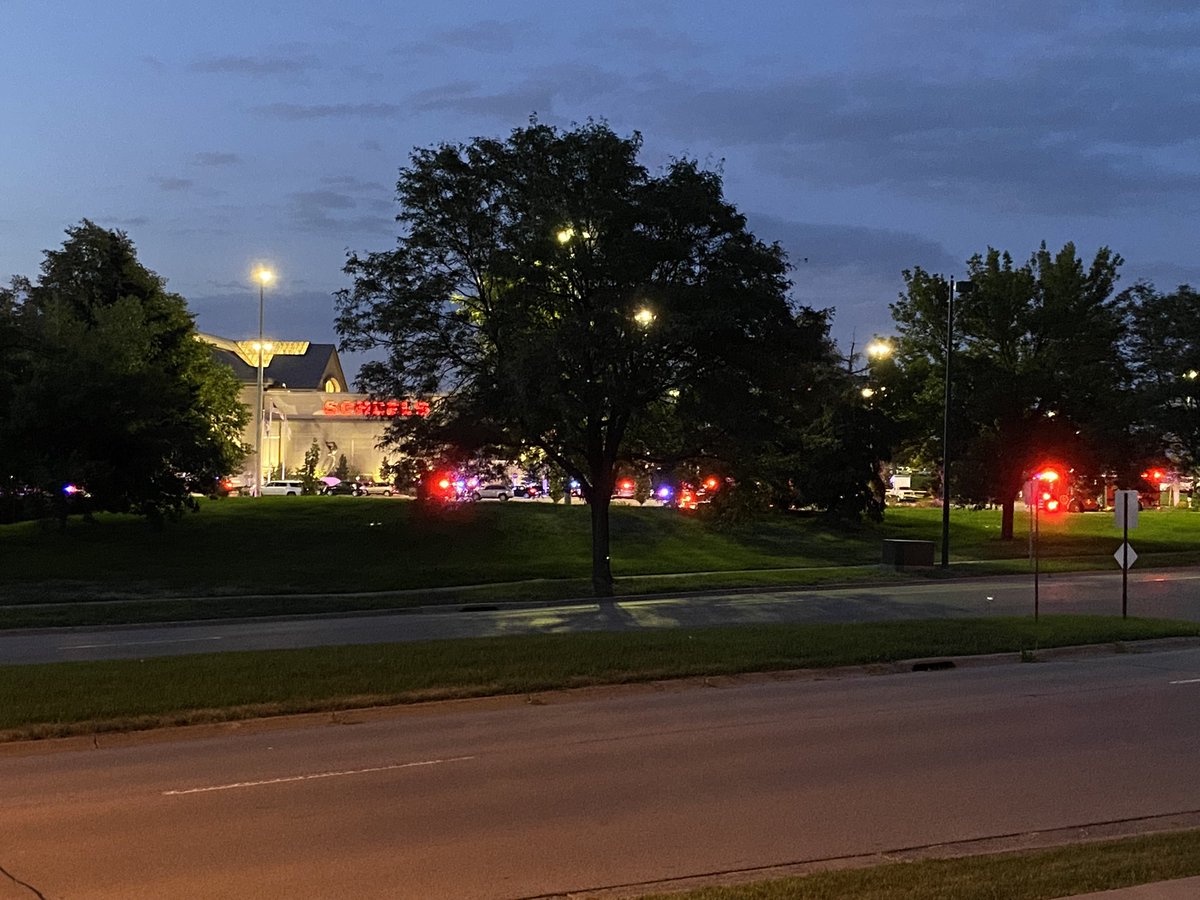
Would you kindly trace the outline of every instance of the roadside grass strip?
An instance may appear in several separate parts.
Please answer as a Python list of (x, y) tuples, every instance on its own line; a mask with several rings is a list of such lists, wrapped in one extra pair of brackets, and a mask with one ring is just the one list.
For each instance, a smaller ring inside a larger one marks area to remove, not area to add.
[(558, 634), (208, 654), (159, 658), (0, 666), (0, 740), (20, 740), (325, 711), (702, 676), (879, 664), (934, 657), (1011, 653), (1034, 660), (1039, 649), (1096, 644), (1120, 647), (1133, 640), (1200, 635), (1200, 624), (1131, 618), (1043, 616), (1039, 622), (1024, 618), (837, 624), (782, 624), (615, 633)]
[(1075, 845), (1042, 851), (893, 863), (868, 868), (828, 871), (748, 884), (642, 896), (641, 900), (1048, 900), (1200, 875), (1200, 830), (1186, 831)]

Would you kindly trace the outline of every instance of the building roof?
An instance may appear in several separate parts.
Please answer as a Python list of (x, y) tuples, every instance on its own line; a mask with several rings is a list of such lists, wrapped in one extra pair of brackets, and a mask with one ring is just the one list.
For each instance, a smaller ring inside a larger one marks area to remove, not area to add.
[[(349, 388), (335, 345), (300, 341), (275, 341), (267, 344), (262, 356), (264, 383), (295, 389), (331, 390), (335, 392), (347, 392)], [(257, 384), (258, 352), (257, 341), (235, 341), (198, 332), (197, 338), (211, 346), (214, 358), (229, 366), (243, 384)]]

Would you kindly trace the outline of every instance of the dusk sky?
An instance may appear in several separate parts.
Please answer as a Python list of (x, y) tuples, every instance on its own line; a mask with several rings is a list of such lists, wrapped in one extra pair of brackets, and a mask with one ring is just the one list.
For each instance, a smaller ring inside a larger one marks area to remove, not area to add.
[(267, 334), (278, 339), (334, 341), (332, 292), (348, 283), (341, 270), (347, 252), (388, 249), (396, 236), (394, 184), (413, 147), (506, 135), (533, 115), (555, 126), (603, 118), (620, 134), (643, 133), (645, 163), (654, 170), (675, 155), (723, 166), (726, 192), (760, 238), (779, 241), (792, 259), (795, 300), (836, 310), (833, 331), (843, 348), (892, 330), (889, 310), (909, 266), (961, 277), (967, 257), (995, 245), (1024, 261), (1043, 239), (1054, 249), (1072, 240), (1087, 260), (1103, 244), (1124, 256), (1122, 287), (1144, 278), (1162, 290), (1200, 282), (1200, 7), (1194, 1), (953, 3), (930, 0), (848, 0), (844, 2), (522, 2), (162, 3), (0, 0), (0, 122), (0, 277), (37, 274), (44, 250), (61, 246), (64, 229), (84, 218), (129, 233), (143, 262), (187, 298), (202, 330), (239, 340), (257, 334), (258, 294), (250, 273), (261, 260), (279, 274), (266, 296)]

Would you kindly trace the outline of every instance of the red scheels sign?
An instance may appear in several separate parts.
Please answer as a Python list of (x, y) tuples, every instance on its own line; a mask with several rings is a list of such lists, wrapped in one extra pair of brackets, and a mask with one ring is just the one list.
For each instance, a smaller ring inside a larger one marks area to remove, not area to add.
[(392, 418), (396, 417), (429, 416), (430, 404), (425, 401), (393, 400), (382, 401), (360, 400), (346, 400), (344, 401), (326, 401), (323, 405), (322, 414), (326, 416), (367, 417)]

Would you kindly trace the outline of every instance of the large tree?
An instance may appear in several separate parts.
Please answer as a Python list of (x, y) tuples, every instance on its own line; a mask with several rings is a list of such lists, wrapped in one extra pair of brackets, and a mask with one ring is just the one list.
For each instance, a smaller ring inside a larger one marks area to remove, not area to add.
[(1136, 379), (1138, 404), (1145, 421), (1144, 433), (1151, 452), (1153, 448), (1165, 453), (1185, 473), (1193, 476), (1200, 473), (1200, 295), (1188, 285), (1181, 285), (1172, 293), (1160, 294), (1147, 284), (1138, 284), (1123, 294), (1132, 308), (1132, 328), (1130, 350)]
[(638, 452), (646, 458), (729, 458), (737, 447), (743, 465), (772, 432), (770, 425), (808, 395), (830, 349), (823, 315), (789, 307), (786, 259), (779, 247), (756, 240), (738, 211), (723, 198), (720, 175), (680, 159), (653, 175), (638, 162), (641, 136), (621, 137), (601, 123), (561, 131), (534, 121), (505, 140), (485, 139), (415, 150), (397, 185), (402, 231), (394, 250), (349, 257), (345, 270), (354, 286), (338, 293), (338, 328), (344, 350), (384, 349), (387, 358), (362, 367), (360, 385), (378, 396), (420, 395), (431, 401), (431, 415), (420, 421), (398, 418), (388, 428), (391, 441), (412, 440), (429, 453), (449, 444), (462, 449), (534, 447), (578, 481), (591, 508), (593, 581), (597, 595), (610, 595), (609, 507), (617, 464)]
[[(967, 262), (972, 291), (955, 300), (951, 381), (951, 453), (954, 494), (973, 500), (993, 500), (1003, 505), (1002, 538), (1012, 539), (1014, 500), (1032, 468), (1053, 457), (1078, 468), (1099, 471), (1124, 465), (1130, 451), (1129, 367), (1124, 350), (1125, 318), (1114, 289), (1122, 259), (1105, 247), (1086, 265), (1069, 243), (1053, 254), (1043, 244), (1024, 265), (1015, 265), (1010, 255), (991, 248)], [(907, 378), (907, 396), (914, 398), (908, 413), (910, 441), (924, 448), (926, 458), (942, 459), (941, 435), (949, 283), (918, 268), (904, 273), (906, 290), (891, 308), (900, 334), (897, 359)]]
[(6, 456), (7, 474), (56, 494), (69, 482), (86, 487), (96, 508), (158, 516), (183, 510), (191, 490), (211, 486), (214, 479), (234, 469), (244, 454), (239, 438), (247, 417), (233, 372), (217, 363), (206, 345), (196, 339), (194, 321), (182, 296), (166, 291), (164, 280), (138, 263), (134, 245), (123, 232), (106, 230), (86, 220), (69, 230), (62, 249), (46, 252), (37, 283), (21, 282), (3, 298), (4, 333), (17, 336), (13, 359), (5, 366), (4, 397), (0, 398), (0, 443)]

